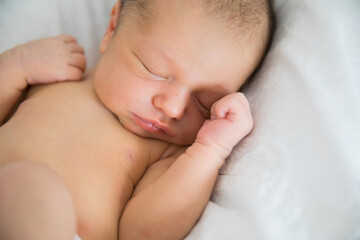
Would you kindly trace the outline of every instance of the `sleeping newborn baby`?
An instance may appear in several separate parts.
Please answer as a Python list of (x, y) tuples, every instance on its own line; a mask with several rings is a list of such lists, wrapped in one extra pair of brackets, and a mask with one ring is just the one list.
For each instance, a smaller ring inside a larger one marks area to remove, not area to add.
[(183, 239), (198, 220), (209, 198), (219, 170), (235, 145), (251, 131), (253, 123), (248, 102), (242, 93), (237, 92), (260, 63), (270, 40), (271, 30), (270, 6), (265, 0), (205, 1), (181, 0), (129, 0), (116, 2), (112, 10), (109, 25), (100, 45), (101, 58), (95, 70), (84, 73), (86, 62), (83, 50), (73, 37), (65, 35), (32, 41), (4, 52), (0, 56), (0, 199), (0, 239), (71, 240), (76, 235), (85, 240), (140, 239)]

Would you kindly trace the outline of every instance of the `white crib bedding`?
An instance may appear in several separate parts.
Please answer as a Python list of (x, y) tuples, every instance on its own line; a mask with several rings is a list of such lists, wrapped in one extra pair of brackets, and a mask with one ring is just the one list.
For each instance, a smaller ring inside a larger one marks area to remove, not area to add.
[(274, 7), (279, 22), (271, 49), (260, 71), (255, 77), (245, 92), (250, 101), (255, 121), (255, 127), (251, 135), (236, 147), (221, 172), (210, 203), (207, 207), (202, 218), (187, 239), (302, 239), (328, 240), (333, 239), (360, 239), (360, 36), (360, 1), (287, 0), (274, 0)]
[[(211, 199), (198, 223), (186, 239), (190, 240), (233, 239), (327, 239), (360, 239), (360, 0), (331, 1), (319, 0), (273, 0), (278, 23), (272, 46), (261, 68), (244, 91), (250, 102), (255, 122), (255, 127), (251, 134), (236, 147), (228, 159), (219, 176)], [(0, 51), (31, 39), (64, 33), (74, 35), (85, 48), (89, 68), (94, 67), (98, 58), (98, 46), (108, 20), (111, 7), (115, 0), (36, 0), (1, 0), (0, 5)]]

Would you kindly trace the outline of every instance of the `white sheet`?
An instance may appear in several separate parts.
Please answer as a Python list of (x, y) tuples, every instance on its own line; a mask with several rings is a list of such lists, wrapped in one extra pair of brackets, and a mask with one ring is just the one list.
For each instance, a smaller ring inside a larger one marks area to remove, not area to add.
[[(195, 228), (188, 236), (187, 240), (236, 239), (325, 239), (360, 239), (360, 0), (329, 1), (323, 0), (274, 0), (275, 11), (278, 18), (278, 26), (273, 44), (264, 64), (245, 92), (250, 101), (255, 121), (255, 127), (251, 135), (239, 144), (229, 158), (220, 175), (211, 200)], [(109, 18), (109, 13), (114, 0), (36, 0), (0, 0), (0, 51), (29, 40), (45, 36), (66, 33), (74, 35), (85, 48), (89, 67), (95, 66), (98, 56), (98, 45)]]
[(18, 44), (42, 37), (53, 36), (61, 34), (69, 34), (75, 36), (80, 44), (84, 47), (88, 63), (88, 68), (92, 68), (96, 65), (99, 54), (98, 47), (107, 25), (110, 18), (110, 12), (115, 0), (75, 0), (77, 1), (68, 0), (0, 0), (0, 51), (3, 51)]
[(250, 86), (245, 91), (250, 100), (255, 120), (255, 128), (251, 135), (237, 147), (228, 160), (217, 183), (212, 199), (200, 221), (188, 239), (323, 239), (360, 239), (360, 0), (349, 1), (299, 0), (295, 1), (275, 0), (274, 5), (278, 21), (278, 27), (272, 47), (263, 67)]

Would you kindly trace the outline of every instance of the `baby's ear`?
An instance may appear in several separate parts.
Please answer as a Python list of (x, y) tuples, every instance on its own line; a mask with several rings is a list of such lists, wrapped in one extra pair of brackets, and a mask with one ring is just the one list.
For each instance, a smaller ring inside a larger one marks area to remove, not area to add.
[(114, 32), (116, 28), (118, 23), (118, 19), (120, 14), (120, 10), (122, 2), (121, 0), (117, 0), (112, 9), (111, 14), (110, 20), (104, 36), (100, 44), (100, 48), (99, 49), (101, 54), (103, 54), (107, 47)]

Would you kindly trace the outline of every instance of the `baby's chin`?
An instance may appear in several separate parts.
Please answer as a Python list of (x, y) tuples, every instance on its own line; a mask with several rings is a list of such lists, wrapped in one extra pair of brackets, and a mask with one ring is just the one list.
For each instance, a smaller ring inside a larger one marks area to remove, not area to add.
[(158, 133), (152, 133), (143, 129), (137, 127), (131, 124), (128, 124), (127, 121), (119, 121), (122, 126), (128, 131), (142, 138), (156, 140), (164, 142), (181, 146), (188, 146), (192, 144), (195, 140), (196, 135), (192, 136), (183, 137), (175, 135), (176, 136), (167, 136), (166, 134)]
[(193, 140), (186, 140), (188, 141), (181, 140), (167, 141), (170, 143), (181, 146), (189, 146), (193, 144), (195, 140), (195, 138), (191, 139)]
[[(132, 120), (128, 118), (122, 118), (118, 116), (116, 116), (119, 122), (122, 126), (124, 128), (128, 131), (140, 137), (148, 139), (152, 139), (177, 145), (184, 146), (188, 146), (194, 143), (197, 133), (197, 130), (191, 131), (190, 130), (191, 134), (184, 134), (184, 130), (180, 130), (176, 133), (171, 134), (171, 135), (161, 131), (157, 132), (156, 131), (152, 132), (151, 131), (153, 130), (142, 127), (141, 127)], [(189, 131), (189, 129), (186, 130)]]
[(169, 137), (171, 136), (153, 134), (144, 134), (139, 136), (146, 138), (157, 140), (165, 142), (176, 145), (183, 146), (189, 146), (193, 144), (195, 140), (196, 136), (197, 135), (184, 137), (176, 136), (177, 135)]
[(189, 138), (180, 138), (175, 136), (175, 137), (162, 136), (156, 135), (153, 135), (149, 136), (141, 136), (145, 138), (153, 139), (165, 142), (176, 145), (183, 146), (189, 146), (193, 144), (195, 140), (195, 137)]
[(184, 146), (188, 146), (192, 145), (195, 141), (197, 135), (197, 131), (196, 130), (195, 134), (190, 135), (183, 137), (174, 137), (170, 140), (168, 141), (176, 145)]

